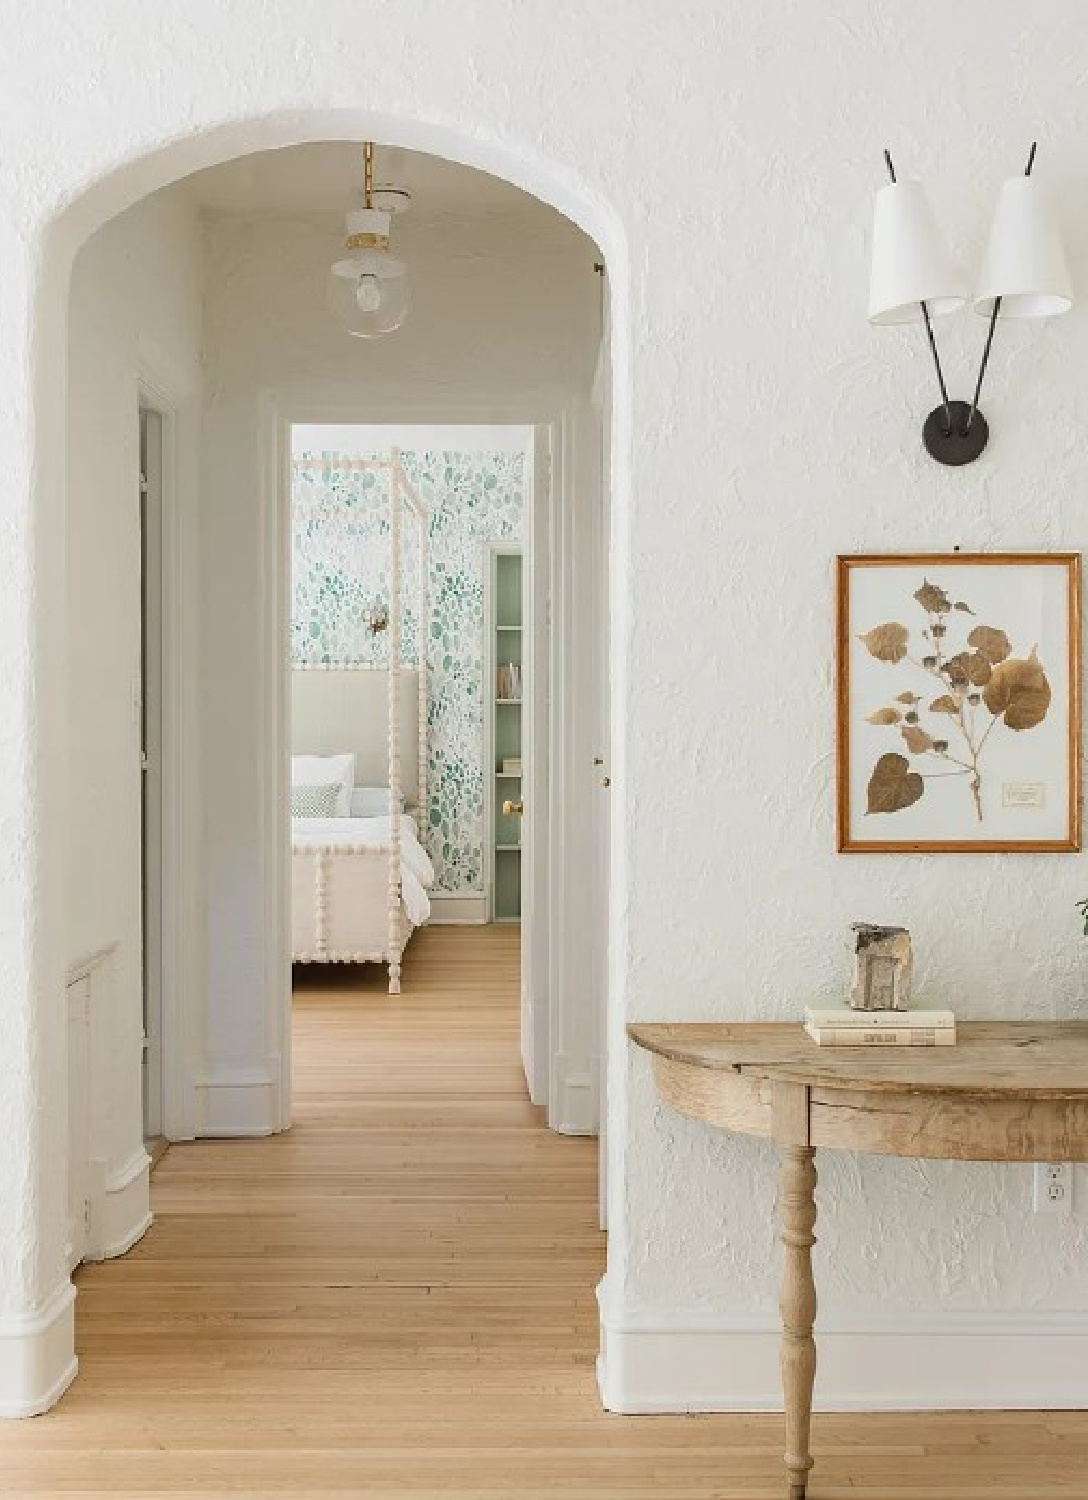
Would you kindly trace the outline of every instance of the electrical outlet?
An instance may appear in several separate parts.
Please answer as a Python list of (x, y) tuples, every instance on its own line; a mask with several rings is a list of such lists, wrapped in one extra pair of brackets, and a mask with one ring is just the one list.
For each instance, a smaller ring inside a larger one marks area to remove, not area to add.
[(1055, 1215), (1069, 1215), (1072, 1211), (1073, 1183), (1072, 1166), (1068, 1163), (1037, 1163), (1034, 1167), (1034, 1212)]

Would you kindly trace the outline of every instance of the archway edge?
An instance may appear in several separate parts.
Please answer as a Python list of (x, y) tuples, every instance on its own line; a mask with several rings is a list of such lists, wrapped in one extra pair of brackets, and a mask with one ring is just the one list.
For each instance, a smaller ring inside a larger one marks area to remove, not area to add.
[(455, 124), (358, 109), (310, 109), (248, 115), (150, 143), (106, 166), (98, 176), (78, 185), (56, 210), (45, 228), (70, 255), (103, 224), (149, 195), (205, 169), (251, 155), (325, 141), (348, 142), (372, 139), (381, 144), (422, 152), (499, 177), (553, 207), (595, 240), (605, 255), (613, 280), (625, 268), (625, 238), (619, 217), (611, 205), (574, 172), (523, 143), (507, 141), (487, 131), (470, 132)]

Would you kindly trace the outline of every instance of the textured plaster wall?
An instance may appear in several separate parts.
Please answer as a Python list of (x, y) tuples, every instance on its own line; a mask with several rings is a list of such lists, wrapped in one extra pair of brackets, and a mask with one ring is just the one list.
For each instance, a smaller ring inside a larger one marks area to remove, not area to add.
[[(191, 439), (184, 410), (200, 389), (201, 247), (197, 214), (181, 195), (165, 191), (108, 224), (85, 244), (74, 266), (69, 324), (68, 699), (65, 837), (67, 960), (71, 964), (113, 945), (109, 989), (97, 993), (110, 1012), (91, 1017), (97, 1061), (91, 1093), (97, 1115), (94, 1148), (114, 1170), (127, 1163), (142, 1142), (141, 778), (136, 693), (140, 677), (141, 560), (140, 556), (138, 382), (141, 374), (165, 386), (181, 414), (179, 441)], [(186, 505), (190, 497), (184, 487), (169, 494), (170, 505)]]
[[(994, 437), (986, 457), (969, 472), (937, 471), (919, 449), (918, 426), (933, 400), (926, 354), (917, 335), (869, 330), (864, 321), (867, 225), (883, 144), (929, 180), (959, 249), (976, 251), (996, 185), (1041, 134), (1039, 165), (1063, 202), (1077, 279), (1085, 280), (1088, 14), (1076, 0), (1055, 0), (1046, 22), (1012, 0), (980, 7), (946, 0), (659, 4), (656, 0), (588, 7), (561, 0), (437, 7), (422, 0), (156, 5), (119, 0), (91, 8), (44, 0), (30, 11), (5, 0), (5, 150), (0, 169), (0, 474), (2, 478), (0, 676), (8, 696), (0, 731), (0, 1016), (0, 1265), (9, 1302), (34, 1293), (38, 1265), (27, 1239), (54, 1222), (28, 1155), (57, 1061), (56, 1036), (38, 1020), (55, 1001), (36, 783), (52, 732), (34, 697), (38, 621), (50, 611), (48, 560), (30, 551), (33, 494), (42, 513), (32, 400), (57, 399), (48, 337), (35, 389), (28, 318), (46, 219), (99, 177), (162, 147), (167, 156), (128, 168), (76, 210), (85, 219), (224, 151), (337, 132), (396, 140), (495, 166), (575, 212), (606, 245), (615, 296), (614, 700), (610, 1280), (626, 1308), (763, 1307), (771, 1303), (770, 1190), (764, 1147), (714, 1138), (655, 1105), (646, 1063), (624, 1047), (624, 1017), (789, 1016), (807, 993), (840, 983), (845, 923), (858, 915), (904, 921), (916, 932), (921, 971), (967, 1014), (1084, 1014), (1087, 957), (1070, 905), (1086, 884), (1083, 858), (837, 858), (832, 851), (831, 556), (851, 549), (1082, 546), (1088, 330), (1081, 310), (1047, 328), (1002, 329), (985, 407)], [(842, 1161), (824, 1166), (820, 1269), (826, 1306), (1084, 1306), (1088, 1285), (1081, 1228), (1029, 1217), (1025, 1171)], [(983, 331), (967, 316), (945, 338), (953, 384), (962, 392)], [(312, 362), (310, 332), (264, 350), (258, 376)], [(222, 510), (220, 542), (244, 539), (246, 512)], [(280, 281), (258, 273), (266, 310), (277, 305)], [(218, 420), (254, 422), (232, 397)]]

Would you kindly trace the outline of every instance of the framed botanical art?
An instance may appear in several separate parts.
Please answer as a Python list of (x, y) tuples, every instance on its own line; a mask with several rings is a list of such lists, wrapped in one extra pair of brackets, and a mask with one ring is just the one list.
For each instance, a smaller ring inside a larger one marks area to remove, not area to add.
[(839, 556), (837, 586), (837, 768), (838, 846), (841, 852), (1066, 852), (1080, 849), (1080, 679), (1079, 556), (1072, 554), (967, 554)]

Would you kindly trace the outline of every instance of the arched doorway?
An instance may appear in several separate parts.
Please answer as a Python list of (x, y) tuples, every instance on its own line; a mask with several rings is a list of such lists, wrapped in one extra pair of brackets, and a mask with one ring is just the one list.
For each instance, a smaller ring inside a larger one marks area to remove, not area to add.
[[(68, 371), (64, 308), (73, 261), (81, 245), (112, 216), (158, 188), (212, 162), (307, 141), (362, 139), (366, 134), (499, 172), (579, 221), (604, 247), (612, 273), (613, 389), (620, 388), (618, 350), (625, 340), (625, 320), (617, 314), (617, 285), (623, 286), (623, 245), (607, 210), (564, 180), (523, 159), (510, 158), (497, 146), (457, 139), (431, 126), (386, 128), (367, 118), (317, 113), (300, 121), (276, 117), (241, 124), (170, 146), (119, 169), (84, 193), (51, 228), (38, 300), (38, 471), (43, 510), (53, 524), (63, 523), (69, 500), (65, 473), (67, 437), (63, 400)], [(66, 1257), (63, 1191), (52, 1183), (51, 1232), (44, 1236), (35, 1303), (50, 1308), (50, 1316), (28, 1336), (50, 1350), (29, 1388), (10, 1405), (24, 1411), (42, 1409), (54, 1400), (74, 1372), (70, 1353), (71, 1306), (63, 1264)], [(138, 1148), (118, 1157), (117, 1139), (124, 1140), (124, 1128), (113, 1119), (115, 1140), (102, 1148), (122, 1220), (117, 1234), (102, 1239), (107, 1253), (118, 1253), (136, 1236), (146, 1214)], [(99, 1095), (131, 1094), (135, 1066), (132, 1017), (115, 1034), (97, 1024), (103, 1013), (92, 1005), (87, 1056), (108, 1059), (107, 1072), (95, 1079)], [(59, 668), (64, 626), (61, 591), (55, 587), (55, 561), (40, 557), (41, 671), (43, 683), (63, 678)], [(57, 959), (66, 945), (48, 939), (60, 903), (51, 901), (47, 883), (39, 919), (42, 941), (39, 978), (44, 993), (57, 992), (66, 978)], [(63, 709), (46, 687), (40, 762), (55, 769), (67, 759)], [(45, 805), (41, 811), (49, 880), (57, 879), (64, 818), (60, 807)], [(184, 866), (176, 897), (184, 910), (200, 912), (207, 871)], [(180, 831), (199, 801), (199, 785), (185, 783), (183, 771), (177, 786)], [(47, 1093), (57, 1101), (61, 1096), (63, 1046), (56, 1047)], [(611, 441), (613, 454), (623, 448), (614, 400)], [(273, 867), (267, 873), (267, 891), (272, 892), (279, 875)], [(178, 954), (184, 959), (186, 936), (181, 934)], [(197, 1026), (190, 1045), (202, 1045)], [(244, 1119), (238, 1133), (249, 1133)]]

